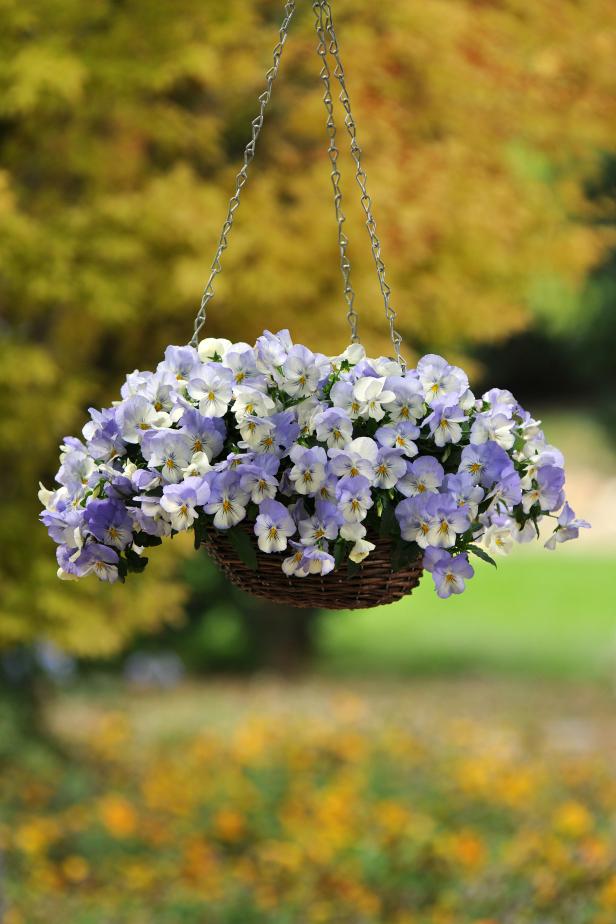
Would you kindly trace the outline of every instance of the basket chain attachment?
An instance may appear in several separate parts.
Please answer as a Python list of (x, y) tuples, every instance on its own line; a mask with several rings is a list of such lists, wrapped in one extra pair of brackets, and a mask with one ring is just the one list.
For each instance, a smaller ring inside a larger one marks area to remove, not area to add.
[(331, 84), (331, 73), (327, 55), (327, 40), (323, 18), (323, 10), (320, 0), (313, 0), (312, 4), (315, 15), (315, 27), (318, 38), (317, 52), (321, 59), (320, 77), (324, 88), (323, 100), (327, 114), (326, 128), (329, 139), (328, 153), (331, 165), (331, 179), (334, 195), (334, 202), (338, 233), (338, 241), (340, 253), (340, 265), (343, 281), (343, 293), (347, 306), (347, 318), (351, 331), (351, 343), (359, 342), (360, 338), (357, 332), (358, 314), (354, 306), (355, 292), (351, 282), (351, 264), (347, 253), (348, 241), (344, 228), (346, 219), (342, 206), (342, 192), (340, 186), (341, 176), (338, 165), (339, 150), (336, 143), (337, 131), (335, 122)]
[(296, 7), (295, 0), (286, 0), (285, 5), (285, 14), (279, 32), (279, 40), (273, 51), (272, 64), (266, 75), (266, 88), (259, 97), (259, 113), (252, 122), (252, 137), (245, 149), (243, 164), (236, 178), (236, 185), (234, 193), (230, 200), (227, 215), (224, 222), (218, 246), (195, 320), (193, 335), (189, 344), (197, 348), (200, 332), (206, 321), (208, 305), (214, 294), (213, 284), (216, 277), (222, 270), (221, 258), (228, 245), (228, 238), (233, 225), (235, 213), (239, 206), (241, 192), (247, 180), (249, 166), (255, 155), (256, 144), (263, 125), (265, 111), (270, 100), (273, 84), (277, 76), (283, 49), (287, 39), (289, 29)]

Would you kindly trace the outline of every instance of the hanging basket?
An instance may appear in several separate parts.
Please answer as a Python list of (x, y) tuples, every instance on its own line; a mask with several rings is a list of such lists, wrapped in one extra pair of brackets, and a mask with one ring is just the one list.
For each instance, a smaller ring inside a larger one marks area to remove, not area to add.
[[(416, 588), (424, 568), (431, 572), (439, 597), (461, 593), (474, 572), (468, 554), (494, 564), (490, 555), (539, 536), (539, 523), (547, 514), (557, 521), (547, 548), (576, 537), (586, 524), (565, 503), (562, 454), (547, 442), (539, 425), (508, 391), (493, 388), (477, 400), (463, 370), (430, 353), (413, 370), (406, 367), (384, 267), (329, 1), (313, 0), (320, 59), (341, 270), (351, 345), (331, 358), (294, 343), (288, 330), (263, 333), (254, 345), (200, 337), (271, 93), (296, 1), (285, 0), (285, 16), (244, 156), (188, 346), (169, 346), (155, 372), (131, 372), (122, 389), (122, 399), (101, 411), (93, 410), (80, 438), (66, 437), (55, 491), (41, 490), (42, 520), (56, 544), (60, 579), (76, 579), (92, 574), (111, 583), (146, 568), (144, 550), (189, 529), (234, 584), (253, 594), (299, 608), (354, 609), (395, 602)], [(331, 81), (336, 79), (394, 357), (368, 358), (360, 343), (344, 224)]]
[(368, 608), (398, 601), (418, 586), (423, 572), (423, 567), (421, 558), (396, 571), (392, 570), (393, 544), (391, 539), (367, 536), (376, 547), (351, 577), (346, 571), (334, 571), (324, 577), (313, 575), (300, 579), (287, 577), (280, 567), (286, 553), (265, 554), (259, 550), (254, 541), (253, 524), (243, 524), (239, 527), (254, 545), (257, 565), (252, 568), (241, 559), (224, 531), (210, 531), (203, 544), (207, 552), (234, 585), (251, 594), (269, 599), (273, 602), (299, 608), (342, 610)]

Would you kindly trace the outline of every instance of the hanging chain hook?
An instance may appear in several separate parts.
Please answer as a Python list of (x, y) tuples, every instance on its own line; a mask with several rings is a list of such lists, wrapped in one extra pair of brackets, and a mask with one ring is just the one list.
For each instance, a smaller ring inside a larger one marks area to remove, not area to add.
[(401, 354), (402, 338), (395, 326), (397, 314), (390, 302), (391, 290), (386, 280), (385, 269), (381, 254), (381, 245), (377, 232), (376, 222), (372, 210), (372, 201), (367, 189), (367, 180), (366, 173), (362, 165), (362, 153), (357, 140), (357, 132), (345, 79), (345, 74), (336, 37), (330, 3), (326, 0), (317, 0), (324, 18), (325, 28), (329, 38), (329, 53), (335, 61), (334, 75), (338, 81), (340, 88), (339, 98), (345, 111), (345, 124), (351, 140), (351, 153), (356, 166), (356, 179), (361, 191), (361, 203), (366, 216), (366, 226), (368, 230), (380, 288), (384, 302), (385, 314), (389, 327), (391, 340), (394, 347), (396, 358), (404, 370), (407, 365)]
[(235, 213), (239, 206), (241, 192), (247, 180), (249, 166), (254, 157), (257, 141), (263, 125), (265, 111), (271, 97), (272, 87), (277, 76), (284, 46), (288, 36), (288, 30), (296, 8), (295, 0), (286, 0), (285, 5), (285, 14), (279, 32), (279, 40), (273, 52), (273, 63), (266, 75), (266, 88), (259, 97), (259, 113), (252, 122), (252, 136), (244, 151), (243, 165), (236, 177), (235, 191), (229, 202), (227, 215), (224, 222), (217, 249), (194, 323), (194, 331), (190, 342), (192, 346), (197, 347), (200, 332), (206, 321), (207, 307), (214, 294), (213, 282), (222, 269), (221, 257), (228, 245), (228, 238), (233, 225)]
[(327, 40), (323, 18), (322, 4), (317, 0), (313, 0), (312, 4), (315, 15), (315, 27), (318, 38), (317, 52), (321, 59), (320, 78), (324, 87), (323, 101), (327, 112), (327, 131), (329, 139), (328, 153), (331, 165), (331, 179), (334, 195), (334, 202), (338, 233), (338, 241), (340, 253), (340, 265), (343, 281), (343, 292), (347, 307), (347, 318), (351, 331), (351, 343), (359, 342), (360, 338), (357, 332), (358, 316), (354, 306), (355, 292), (350, 279), (351, 265), (347, 250), (349, 242), (344, 229), (345, 217), (342, 206), (342, 192), (340, 186), (341, 176), (338, 165), (339, 152), (336, 141), (337, 133), (335, 121), (331, 88), (331, 74), (327, 56)]

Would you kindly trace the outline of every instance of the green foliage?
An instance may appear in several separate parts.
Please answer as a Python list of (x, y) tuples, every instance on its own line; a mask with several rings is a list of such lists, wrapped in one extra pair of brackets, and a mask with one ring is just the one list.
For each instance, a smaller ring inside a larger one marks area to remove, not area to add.
[[(274, 42), (281, 3), (232, 0), (85, 4), (76, 0), (0, 1), (0, 257), (0, 388), (6, 399), (0, 437), (2, 468), (0, 643), (46, 634), (81, 653), (109, 653), (133, 635), (179, 619), (185, 593), (173, 574), (185, 544), (155, 551), (145, 580), (111, 591), (92, 582), (66, 587), (55, 580), (52, 545), (36, 522), (36, 482), (53, 478), (59, 439), (80, 429), (86, 407), (111, 402), (127, 369), (153, 367), (168, 342), (186, 342)], [(556, 273), (560, 292), (573, 290), (605, 248), (603, 229), (569, 219), (584, 211), (584, 180), (595, 171), (595, 151), (610, 148), (615, 79), (608, 31), (616, 16), (601, 0), (548, 6), (508, 0), (488, 4), (442, 0), (378, 5), (341, 0), (334, 4), (353, 102), (403, 332), (414, 345), (459, 352), (475, 341), (498, 338), (526, 324), (526, 302)], [(297, 339), (328, 352), (340, 349), (348, 338), (340, 287), (314, 33), (309, 5), (301, 10), (288, 44), (272, 106), (208, 323), (208, 333), (251, 340), (262, 330), (289, 325)], [(362, 337), (371, 352), (387, 351), (387, 337), (347, 151), (347, 212)]]

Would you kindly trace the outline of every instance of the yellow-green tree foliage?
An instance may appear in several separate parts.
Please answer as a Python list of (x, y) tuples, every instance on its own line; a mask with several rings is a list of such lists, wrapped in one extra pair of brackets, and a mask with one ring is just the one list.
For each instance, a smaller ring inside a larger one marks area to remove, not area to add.
[[(5, 643), (45, 633), (77, 651), (112, 651), (134, 632), (180, 617), (183, 591), (173, 574), (179, 544), (155, 554), (148, 574), (110, 592), (95, 581), (66, 586), (56, 581), (52, 545), (36, 521), (38, 479), (52, 480), (60, 437), (80, 429), (86, 407), (113, 400), (125, 371), (155, 365), (166, 343), (186, 343), (276, 37), (282, 3), (250, 0), (0, 0), (0, 387), (3, 396), (2, 433), (0, 636)], [(573, 219), (584, 211), (583, 180), (594, 171), (596, 153), (613, 143), (616, 7), (607, 0), (481, 0), (401, 0), (395, 3), (333, 0), (343, 53), (400, 326), (413, 346), (463, 353), (466, 345), (503, 336), (523, 324), (538, 290), (572, 291), (605, 246), (600, 232)], [(251, 340), (264, 329), (289, 325), (297, 339), (324, 351), (342, 349), (346, 338), (312, 14), (309, 2), (300, 2), (251, 177), (210, 311), (207, 333)], [(362, 333), (369, 350), (387, 350), (385, 327), (348, 152), (344, 153), (346, 205)]]

